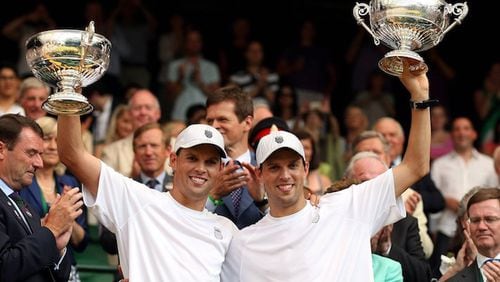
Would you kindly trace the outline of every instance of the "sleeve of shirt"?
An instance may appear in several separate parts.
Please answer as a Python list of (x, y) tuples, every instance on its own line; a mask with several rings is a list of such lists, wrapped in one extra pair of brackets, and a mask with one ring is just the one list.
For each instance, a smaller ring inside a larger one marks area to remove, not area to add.
[(406, 216), (406, 212), (403, 201), (401, 197), (395, 198), (394, 178), (392, 169), (389, 170), (373, 179), (372, 179), (352, 187), (352, 210), (355, 218), (362, 220), (370, 224), (371, 228), (370, 228), (372, 236), (384, 226), (395, 222)]
[(84, 202), (103, 225), (114, 233), (122, 226), (127, 223), (129, 218), (134, 214), (140, 212), (146, 207), (148, 202), (157, 195), (153, 189), (143, 189), (143, 185), (117, 172), (101, 161), (101, 172), (100, 172), (97, 197), (95, 198), (83, 188)]

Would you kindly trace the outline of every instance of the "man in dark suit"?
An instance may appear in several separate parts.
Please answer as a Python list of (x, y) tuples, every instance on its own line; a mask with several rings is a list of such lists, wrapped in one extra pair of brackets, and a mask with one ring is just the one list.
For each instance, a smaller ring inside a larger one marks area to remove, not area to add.
[(500, 188), (484, 188), (479, 190), (470, 198), (467, 204), (467, 210), (469, 219), (468, 224), (471, 238), (478, 251), (476, 259), (470, 265), (459, 272), (448, 280), (452, 282), (465, 281), (498, 281), (500, 277), (499, 271), (500, 267)]
[(249, 149), (248, 140), (248, 136), (253, 124), (253, 104), (250, 96), (237, 87), (230, 86), (221, 88), (217, 90), (207, 98), (207, 120), (208, 124), (216, 128), (224, 137), (225, 149), (229, 157), (224, 168), (217, 179), (219, 180), (210, 191), (209, 201), (207, 201), (207, 209), (214, 211), (218, 214), (226, 217), (232, 220), (240, 230), (241, 229), (258, 221), (264, 216), (262, 211), (267, 203), (263, 191), (252, 191), (247, 188), (248, 173), (241, 164), (243, 163), (255, 165), (255, 154)]
[(40, 127), (31, 119), (15, 114), (8, 114), (0, 117), (0, 259), (0, 281), (68, 281), (71, 264), (69, 257), (65, 255), (66, 247), (71, 235), (73, 222), (82, 212), (80, 207), (84, 204), (81, 200), (82, 196), (78, 188), (74, 188), (60, 197), (54, 202), (42, 223), (37, 213), (32, 210), (19, 196), (18, 192), (32, 182), (35, 170), (43, 166), (41, 155), (43, 151), (43, 133)]

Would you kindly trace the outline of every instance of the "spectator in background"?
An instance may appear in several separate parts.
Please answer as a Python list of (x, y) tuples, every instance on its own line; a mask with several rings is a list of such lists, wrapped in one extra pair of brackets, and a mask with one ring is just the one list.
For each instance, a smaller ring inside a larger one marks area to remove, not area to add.
[[(118, 140), (105, 146), (102, 151), (102, 161), (116, 170), (126, 176), (132, 177), (137, 176), (137, 165), (134, 165), (133, 142), (133, 134), (129, 134), (128, 137)], [(141, 126), (147, 123), (156, 122), (160, 119), (161, 115), (160, 106), (157, 98), (153, 93), (146, 89), (135, 90), (130, 99), (128, 104), (131, 117), (132, 117), (132, 126), (134, 131)]]
[(322, 195), (326, 190), (332, 183), (328, 176), (321, 173), (320, 169), (320, 157), (318, 152), (316, 148), (316, 144), (314, 139), (308, 131), (304, 130), (299, 130), (294, 132), (302, 144), (304, 148), (305, 159), (309, 164), (309, 171), (307, 176), (305, 180), (304, 186), (313, 194)]
[(160, 33), (158, 40), (158, 57), (160, 65), (157, 76), (159, 100), (162, 107), (162, 120), (166, 120), (170, 118), (173, 107), (176, 98), (169, 94), (167, 86), (168, 84), (168, 71), (170, 63), (175, 60), (181, 58), (185, 49), (184, 45), (185, 41), (186, 28), (186, 24), (184, 16), (178, 13), (174, 13), (168, 17), (167, 21), (168, 25), (167, 30)]
[(246, 61), (246, 64), (243, 69), (239, 70), (231, 75), (229, 79), (230, 83), (237, 85), (239, 87), (254, 99), (263, 99), (271, 106), (275, 100), (275, 94), (278, 89), (279, 78), (278, 74), (273, 72), (264, 65), (264, 52), (262, 44), (260, 41), (253, 40), (248, 45), (244, 53)]
[[(464, 117), (457, 117), (452, 123), (451, 133), (454, 149), (453, 151), (437, 159), (432, 163), (431, 170), (431, 175), (432, 179), (445, 198), (446, 207), (443, 213), (439, 217), (437, 221), (437, 234), (435, 248), (434, 252), (431, 258), (431, 264), (435, 267), (439, 266), (440, 256), (446, 253), (450, 247), (451, 239), (454, 237), (457, 226), (455, 221), (459, 205), (459, 201), (472, 187), (481, 186), (494, 187), (498, 185), (498, 179), (494, 170), (494, 166), (492, 158), (486, 155), (479, 153), (474, 147), (474, 142), (477, 138), (477, 134), (470, 120)], [(436, 268), (433, 273), (438, 273)]]
[(186, 115), (186, 125), (188, 126), (192, 124), (196, 124), (201, 123), (206, 124), (206, 108), (204, 104), (195, 104), (190, 106), (187, 110)]
[(6, 37), (18, 43), (19, 56), (17, 63), (16, 72), (22, 77), (33, 74), (26, 60), (26, 41), (33, 35), (40, 32), (57, 28), (56, 27), (56, 23), (51, 16), (47, 7), (42, 1), (36, 1), (36, 5), (30, 8), (29, 12), (27, 12), (13, 19), (4, 25), (2, 29), (2, 34)]
[(369, 125), (370, 128), (378, 119), (384, 117), (394, 117), (396, 112), (394, 102), (393, 92), (388, 92), (386, 84), (387, 75), (379, 70), (373, 71), (369, 77), (368, 83), (365, 89), (357, 93), (354, 102), (354, 104), (360, 107), (367, 116)]
[(208, 95), (219, 87), (220, 79), (219, 69), (217, 65), (210, 61), (203, 58), (202, 51), (203, 45), (201, 32), (197, 30), (191, 29), (186, 32), (184, 48), (185, 56), (172, 62), (169, 67), (168, 74), (168, 94), (171, 100), (175, 101), (174, 106), (172, 110), (171, 119), (185, 121), (187, 109), (194, 104), (204, 104)]
[(20, 80), (19, 79), (18, 74), (14, 66), (7, 64), (2, 64), (0, 67), (0, 116), (4, 114), (11, 113), (17, 113), (23, 115), (25, 114), (24, 109), (19, 105), (17, 103)]
[(447, 111), (445, 107), (441, 105), (437, 105), (431, 108), (431, 150), (430, 155), (431, 157), (431, 161), (448, 153), (453, 150), (453, 143), (449, 131), (447, 127), (448, 123), (448, 115)]
[(496, 188), (489, 188), (481, 189), (470, 198), (467, 204), (467, 211), (469, 218), (469, 227), (471, 238), (478, 251), (476, 259), (467, 267), (447, 281), (453, 282), (462, 281), (498, 281), (500, 278), (498, 271), (500, 264), (498, 260), (500, 253), (500, 190), (497, 186)]
[(500, 110), (500, 61), (494, 61), (490, 66), (488, 72), (484, 78), (482, 87), (478, 89), (474, 92), (474, 100), (475, 112), (478, 118), (479, 134), (479, 138), (480, 150), (484, 153), (491, 156), (494, 148), (491, 144), (499, 130)]
[(344, 118), (343, 122), (346, 131), (344, 135), (345, 139), (345, 152), (343, 157), (346, 164), (353, 155), (353, 149), (352, 144), (356, 137), (363, 132), (368, 129), (368, 119), (364, 111), (358, 106), (351, 104), (345, 109), (344, 114)]
[(95, 156), (100, 159), (102, 155), (102, 151), (105, 146), (110, 144), (114, 142), (125, 138), (133, 133), (133, 127), (132, 118), (129, 110), (129, 106), (125, 104), (121, 104), (116, 107), (113, 112), (109, 121), (109, 124), (104, 142), (95, 146), (94, 153)]
[(43, 104), (47, 99), (51, 92), (51, 90), (49, 86), (38, 79), (34, 77), (28, 77), (23, 79), (20, 85), (19, 90), (19, 103), (24, 110), (26, 116), (34, 120), (38, 120), (37, 119), (47, 115), (47, 113), (42, 107)]
[(287, 83), (281, 82), (278, 90), (275, 97), (275, 100), (272, 104), (272, 109), (273, 115), (282, 119), (286, 122), (289, 128), (295, 128), (295, 123), (300, 119), (299, 110), (299, 106), (298, 97), (295, 88), (291, 84)]
[(249, 19), (238, 15), (229, 26), (231, 30), (229, 35), (226, 37), (227, 41), (222, 43), (224, 44), (219, 51), (218, 65), (220, 68), (221, 80), (224, 84), (228, 82), (230, 75), (244, 68), (245, 66), (245, 51), (252, 39), (252, 27)]
[(127, 44), (129, 52), (124, 53), (120, 56), (121, 62), (120, 78), (121, 84), (126, 86), (130, 83), (138, 83), (142, 88), (150, 88), (151, 78), (149, 59), (149, 54), (150, 46), (155, 35), (157, 27), (157, 20), (142, 0), (119, 0), (116, 7), (111, 13), (109, 20), (110, 30), (111, 34), (118, 33), (122, 35), (125, 40), (119, 44)]
[(290, 83), (296, 88), (300, 105), (307, 102), (319, 102), (329, 98), (336, 84), (336, 75), (334, 66), (327, 49), (321, 46), (316, 42), (317, 36), (316, 24), (311, 20), (306, 20), (302, 22), (298, 31), (298, 41), (293, 44), (285, 50), (278, 60), (277, 69), (280, 79), (285, 80)]

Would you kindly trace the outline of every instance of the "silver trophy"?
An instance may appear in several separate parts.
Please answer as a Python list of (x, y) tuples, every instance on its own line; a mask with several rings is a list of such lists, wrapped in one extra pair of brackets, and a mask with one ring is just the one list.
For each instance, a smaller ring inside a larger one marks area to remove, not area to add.
[(34, 35), (26, 41), (26, 60), (34, 75), (39, 79), (52, 87), (57, 88), (57, 92), (51, 94), (43, 104), (43, 109), (52, 115), (82, 115), (93, 111), (93, 107), (81, 93), (81, 88), (91, 84), (101, 78), (109, 66), (111, 43), (103, 36), (95, 33), (94, 22), (91, 21), (85, 31), (65, 29), (44, 31)]
[[(358, 24), (364, 27), (372, 36), (376, 45), (379, 45), (381, 40), (386, 46), (394, 50), (387, 53), (379, 62), (379, 67), (388, 74), (398, 76), (403, 72), (403, 67), (401, 57), (411, 58), (410, 70), (415, 71), (423, 71), (427, 70), (427, 66), (424, 62), (423, 58), (415, 52), (425, 51), (437, 45), (442, 39), (444, 35), (456, 25), (461, 23), (468, 12), (468, 7), (466, 3), (448, 4), (441, 0), (372, 0), (369, 5), (357, 2), (353, 10), (353, 14)], [(370, 27), (367, 26), (362, 17), (369, 14), (370, 22)], [(450, 16), (455, 16), (454, 22), (450, 24)]]

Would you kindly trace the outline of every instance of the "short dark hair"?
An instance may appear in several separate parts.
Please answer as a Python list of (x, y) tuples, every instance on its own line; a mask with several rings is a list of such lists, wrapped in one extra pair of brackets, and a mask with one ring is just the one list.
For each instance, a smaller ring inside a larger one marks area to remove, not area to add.
[(309, 168), (310, 170), (314, 170), (318, 168), (320, 164), (319, 157), (317, 154), (318, 151), (316, 141), (312, 134), (308, 131), (304, 129), (299, 129), (294, 132), (294, 133), (300, 141), (305, 140), (310, 140), (312, 147), (312, 155), (311, 159), (309, 163)]
[(23, 128), (29, 128), (33, 130), (40, 138), (43, 138), (43, 132), (39, 125), (33, 120), (24, 116), (17, 114), (6, 114), (1, 116), (0, 117), (0, 141), (7, 145), (8, 150), (12, 150), (18, 141), (19, 136)]
[(252, 99), (249, 94), (244, 92), (239, 86), (228, 86), (220, 88), (208, 95), (206, 103), (206, 108), (212, 105), (227, 101), (232, 101), (235, 105), (235, 113), (238, 118), (239, 122), (241, 122), (249, 116), (253, 116), (253, 111), (254, 111)]
[(496, 199), (500, 201), (500, 188), (496, 187), (484, 187), (486, 188), (481, 188), (468, 200), (467, 205), (467, 212), (468, 212), (471, 206), (471, 205), (488, 200), (492, 199)]
[(156, 122), (150, 122), (152, 123), (147, 123), (138, 128), (134, 131), (133, 138), (133, 147), (135, 151), (135, 142), (137, 138), (138, 138), (147, 131), (154, 129), (159, 129), (162, 133), (162, 143), (166, 146), (168, 146), (166, 135), (162, 128), (161, 124), (160, 124)]

